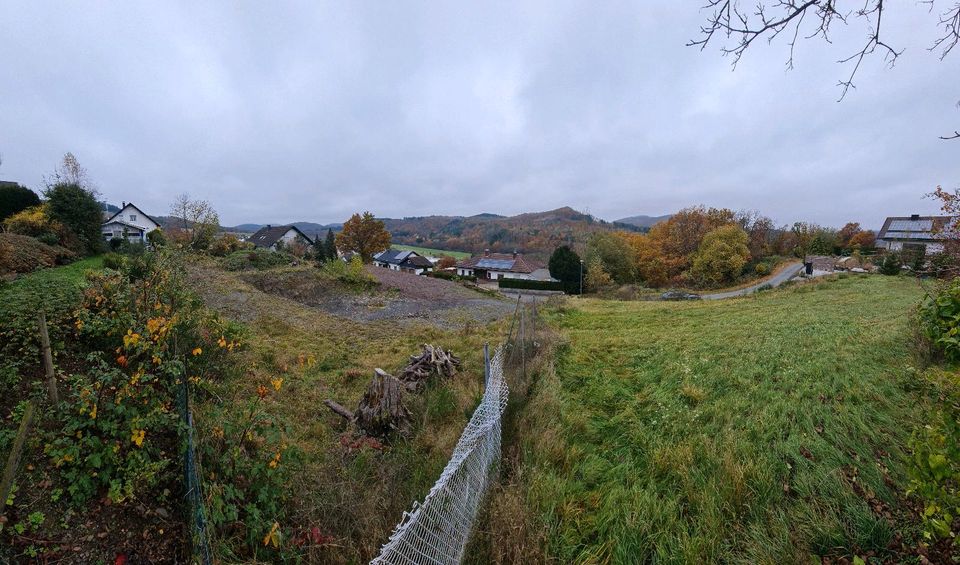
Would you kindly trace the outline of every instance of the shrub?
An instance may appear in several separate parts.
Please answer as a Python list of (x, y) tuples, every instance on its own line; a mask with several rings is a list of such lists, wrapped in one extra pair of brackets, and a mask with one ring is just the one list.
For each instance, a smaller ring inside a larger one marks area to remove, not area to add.
[(562, 283), (553, 281), (532, 280), (509, 278), (502, 278), (497, 280), (499, 288), (507, 288), (537, 290), (561, 291), (565, 288)]
[(328, 261), (321, 266), (321, 270), (329, 276), (347, 284), (366, 287), (377, 285), (377, 280), (365, 270), (362, 260), (359, 255), (355, 255), (348, 263), (340, 260)]
[(43, 238), (44, 243), (51, 245), (61, 244), (68, 247), (75, 244), (75, 238), (72, 238), (69, 232), (61, 223), (51, 220), (47, 205), (38, 205), (21, 211), (7, 218), (4, 222), (4, 227), (7, 232), (38, 238)]
[(424, 274), (429, 277), (453, 281), (463, 281), (476, 282), (477, 277), (472, 275), (459, 275), (455, 272), (443, 271), (430, 271)]
[(771, 270), (770, 263), (762, 262), (755, 265), (755, 273), (759, 276), (766, 276), (770, 274)]
[(83, 369), (69, 377), (65, 409), (61, 410), (62, 428), (47, 445), (44, 451), (69, 485), (68, 492), (78, 506), (103, 492), (114, 502), (159, 495), (156, 487), (177, 476), (170, 451), (176, 451), (180, 420), (176, 410), (177, 394), (184, 388), (217, 376), (218, 369), (224, 365), (226, 354), (238, 345), (238, 329), (209, 314), (195, 297), (188, 293), (180, 270), (169, 256), (159, 258), (152, 254), (126, 259), (120, 271), (102, 271), (91, 275), (73, 326), (88, 352)]
[(924, 302), (918, 307), (918, 320), (923, 333), (930, 341), (937, 350), (941, 351), (948, 360), (955, 361), (960, 361), (960, 277), (946, 283), (942, 283), (932, 294), (928, 295)]
[(919, 495), (925, 506), (921, 514), (926, 538), (947, 538), (953, 536), (955, 543), (960, 541), (960, 535), (952, 532), (955, 517), (960, 515), (960, 413), (949, 402), (946, 409), (938, 412), (933, 422), (916, 430), (910, 444), (912, 455), (908, 471), (911, 486), (907, 493)]
[(103, 264), (105, 268), (116, 270), (120, 270), (123, 266), (124, 262), (123, 256), (118, 253), (111, 252), (103, 255)]
[(239, 250), (234, 252), (224, 258), (224, 266), (227, 270), (238, 271), (249, 269), (263, 270), (281, 266), (288, 265), (295, 261), (294, 257), (282, 252), (276, 252), (263, 249), (256, 249), (251, 251)]
[(880, 264), (880, 273), (886, 275), (891, 276), (900, 274), (901, 270), (901, 263), (899, 255), (894, 253), (887, 253), (883, 258)]
[(160, 229), (158, 228), (147, 233), (147, 239), (148, 243), (156, 249), (166, 246), (167, 240), (165, 233)]
[(74, 259), (75, 255), (70, 251), (62, 247), (47, 245), (34, 238), (11, 233), (0, 233), (0, 275), (9, 274), (28, 273), (41, 268), (51, 267), (60, 264), (64, 264)]
[(209, 249), (210, 253), (215, 256), (222, 257), (226, 256), (236, 251), (241, 248), (241, 243), (235, 235), (231, 234), (224, 234), (214, 240)]

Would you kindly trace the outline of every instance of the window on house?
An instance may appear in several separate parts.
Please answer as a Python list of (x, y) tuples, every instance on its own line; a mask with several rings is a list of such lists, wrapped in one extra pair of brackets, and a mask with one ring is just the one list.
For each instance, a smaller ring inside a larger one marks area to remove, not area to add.
[(130, 221), (136, 221), (137, 219), (137, 215), (135, 214), (130, 214), (129, 217)]

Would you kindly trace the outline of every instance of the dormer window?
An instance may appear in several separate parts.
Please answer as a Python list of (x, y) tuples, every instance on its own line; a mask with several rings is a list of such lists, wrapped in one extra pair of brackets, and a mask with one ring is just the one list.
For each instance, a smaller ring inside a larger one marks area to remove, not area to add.
[(129, 216), (129, 220), (132, 221), (136, 221), (137, 219), (137, 215), (135, 214), (130, 214)]

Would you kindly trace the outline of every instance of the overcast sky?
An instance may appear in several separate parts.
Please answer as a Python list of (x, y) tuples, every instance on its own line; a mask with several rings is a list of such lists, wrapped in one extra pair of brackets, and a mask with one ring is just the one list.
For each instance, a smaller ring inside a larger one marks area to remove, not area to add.
[(884, 17), (886, 41), (905, 52), (892, 70), (878, 56), (863, 63), (855, 89), (839, 104), (837, 81), (850, 71), (835, 60), (857, 50), (867, 31), (862, 20), (834, 31), (834, 46), (811, 40), (798, 45), (794, 71), (785, 71), (786, 43), (756, 43), (734, 71), (715, 45), (703, 52), (684, 46), (705, 20), (700, 0), (622, 3), (610, 2), (467, 2), (224, 3), (218, 8), (171, 2), (0, 2), (0, 178), (38, 188), (66, 151), (74, 152), (108, 201), (134, 201), (148, 213), (166, 214), (175, 195), (184, 192), (213, 201), (223, 224), (342, 221), (354, 211), (369, 209), (379, 216), (528, 212), (570, 206), (609, 220), (636, 214), (660, 215), (694, 204), (757, 209), (782, 222), (808, 220), (836, 226), (853, 219), (876, 229), (884, 216), (937, 210), (921, 196), (938, 185), (960, 187), (960, 141), (940, 141), (936, 137), (960, 128), (960, 51), (942, 62), (927, 50), (936, 35), (936, 16), (911, 0), (893, 2)]

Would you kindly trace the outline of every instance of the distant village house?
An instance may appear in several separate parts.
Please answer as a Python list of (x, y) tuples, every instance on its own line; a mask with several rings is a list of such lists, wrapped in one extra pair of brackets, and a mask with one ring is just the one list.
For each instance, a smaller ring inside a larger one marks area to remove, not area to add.
[(922, 216), (915, 214), (908, 217), (888, 217), (885, 221), (876, 238), (876, 247), (896, 252), (911, 251), (921, 252), (925, 255), (936, 254), (943, 251), (944, 243), (948, 236), (944, 231), (951, 218), (947, 216)]
[(102, 237), (108, 242), (113, 239), (124, 239), (132, 243), (147, 244), (147, 234), (159, 228), (159, 223), (139, 209), (132, 203), (122, 203), (121, 208), (118, 212), (108, 216), (102, 225)]
[(430, 260), (414, 251), (399, 250), (391, 248), (375, 255), (373, 259), (374, 265), (379, 267), (388, 268), (392, 270), (406, 272), (419, 275), (433, 270), (433, 264)]
[(486, 249), (482, 256), (475, 256), (457, 263), (456, 267), (458, 276), (475, 276), (479, 279), (496, 280), (504, 278), (535, 280), (552, 280), (548, 270), (542, 265), (515, 252), (511, 254), (493, 253)]
[(297, 227), (293, 225), (274, 226), (270, 225), (265, 225), (246, 240), (252, 243), (259, 248), (263, 248), (275, 251), (282, 247), (286, 247), (296, 242), (299, 242), (308, 246), (313, 244), (313, 241)]

